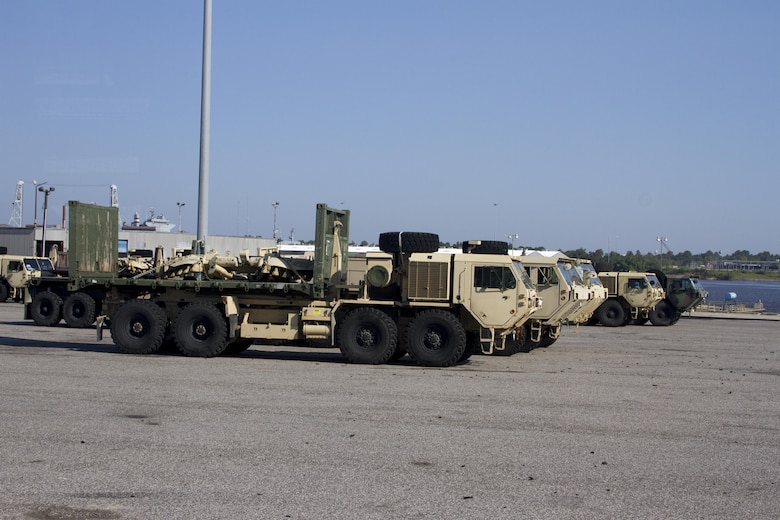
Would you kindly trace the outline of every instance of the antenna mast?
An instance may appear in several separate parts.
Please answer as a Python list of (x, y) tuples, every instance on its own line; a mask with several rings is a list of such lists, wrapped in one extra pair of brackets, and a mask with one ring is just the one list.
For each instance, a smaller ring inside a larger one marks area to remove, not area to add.
[(9, 222), (9, 226), (21, 228), (22, 227), (23, 193), (23, 188), (24, 182), (20, 180), (16, 185), (16, 189), (12, 213)]

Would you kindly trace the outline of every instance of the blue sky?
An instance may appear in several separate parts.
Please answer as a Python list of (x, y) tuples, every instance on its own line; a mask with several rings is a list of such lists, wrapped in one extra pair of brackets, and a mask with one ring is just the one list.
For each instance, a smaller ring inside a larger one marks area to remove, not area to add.
[[(671, 251), (780, 251), (777, 209), (780, 192), (780, 1), (405, 1), (271, 1), (213, 0), (211, 134), (208, 234), (273, 235), (273, 202), (282, 237), (312, 239), (316, 203), (352, 209), (351, 239), (372, 242), (385, 230), (438, 232), (443, 241), (511, 238), (515, 245), (653, 252), (661, 235)], [(25, 181), (24, 224), (33, 222), (33, 179), (54, 186), (49, 208), (74, 200), (109, 204), (110, 184), (117, 184), (122, 220), (154, 210), (177, 222), (177, 202), (183, 202), (183, 229), (197, 231), (202, 26), (202, 1), (4, 0), (0, 20), (0, 180), (10, 218), (16, 181)]]

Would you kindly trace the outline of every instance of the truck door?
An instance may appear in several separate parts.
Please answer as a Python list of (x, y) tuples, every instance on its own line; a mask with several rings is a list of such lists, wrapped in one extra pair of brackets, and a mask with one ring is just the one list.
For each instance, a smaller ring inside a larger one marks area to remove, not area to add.
[(19, 260), (13, 260), (8, 263), (6, 278), (9, 284), (13, 288), (23, 288), (30, 276), (26, 270), (24, 264)]
[(648, 285), (646, 279), (643, 277), (630, 277), (627, 279), (626, 286), (625, 297), (631, 306), (636, 307), (645, 307), (647, 304), (647, 292)]
[(518, 296), (518, 281), (512, 269), (506, 265), (473, 265), (473, 281), (470, 293), (470, 302), (469, 309), (473, 316), (486, 328), (501, 328), (510, 326), (517, 316)]

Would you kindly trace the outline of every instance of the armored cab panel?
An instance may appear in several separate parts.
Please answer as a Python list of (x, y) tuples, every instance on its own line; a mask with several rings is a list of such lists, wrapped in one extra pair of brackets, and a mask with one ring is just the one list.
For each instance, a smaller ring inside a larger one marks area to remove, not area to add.
[(618, 274), (613, 272), (601, 272), (597, 274), (601, 281), (603, 286), (606, 288), (609, 295), (616, 295), (618, 291)]
[(69, 246), (68, 257), (69, 275), (71, 279), (78, 277), (102, 278), (114, 276), (117, 270), (119, 244), (118, 239), (119, 223), (118, 208), (101, 206), (81, 203), (77, 201), (69, 201)]
[(347, 279), (347, 285), (354, 286), (364, 283), (371, 287), (380, 288), (386, 287), (391, 281), (393, 270), (393, 256), (387, 253), (377, 252), (367, 252), (363, 253), (350, 253), (349, 258), (349, 269)]
[(313, 277), (315, 297), (325, 297), (326, 287), (345, 283), (347, 277), (349, 257), (348, 253), (349, 237), (349, 223), (350, 211), (331, 208), (324, 204), (318, 204), (316, 210), (315, 245), (314, 268)]
[(407, 278), (408, 282), (407, 291), (407, 296), (410, 301), (448, 301), (450, 293), (450, 281), (451, 255), (437, 253), (433, 254), (415, 253), (410, 256)]

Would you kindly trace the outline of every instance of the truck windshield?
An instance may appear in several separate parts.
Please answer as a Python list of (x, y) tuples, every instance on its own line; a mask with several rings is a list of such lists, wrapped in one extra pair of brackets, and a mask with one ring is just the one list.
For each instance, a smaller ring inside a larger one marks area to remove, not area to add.
[(662, 287), (659, 280), (658, 279), (655, 275), (647, 275), (647, 278), (652, 288), (662, 288)]
[(569, 286), (578, 285), (584, 285), (584, 284), (577, 270), (571, 263), (559, 261), (558, 263), (559, 269), (564, 279), (565, 279)]
[(578, 267), (582, 272), (581, 276), (584, 281), (587, 278), (586, 273), (590, 273), (589, 284), (592, 285), (601, 286), (602, 284), (596, 273), (595, 269), (592, 264), (586, 263), (582, 263)]
[(24, 263), (27, 269), (27, 270), (48, 271), (54, 271), (53, 265), (49, 259), (45, 258), (25, 258)]
[(522, 282), (526, 289), (536, 289), (532, 282), (524, 267), (523, 267), (521, 261), (513, 261), (515, 266), (516, 274)]

